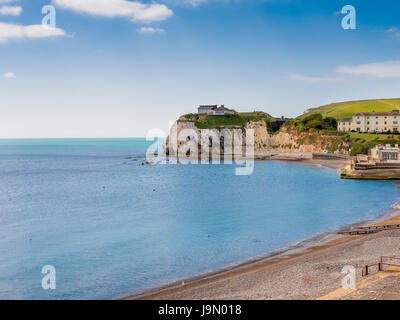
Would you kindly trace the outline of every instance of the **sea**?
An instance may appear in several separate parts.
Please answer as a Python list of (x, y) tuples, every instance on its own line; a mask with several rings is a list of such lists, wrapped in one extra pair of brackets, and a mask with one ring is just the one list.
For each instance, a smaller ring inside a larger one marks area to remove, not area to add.
[(0, 299), (112, 299), (138, 293), (227, 268), (289, 248), (305, 240), (337, 230), (347, 225), (375, 218), (388, 211), (399, 199), (397, 183), (389, 181), (371, 181), (341, 180), (337, 170), (289, 162), (269, 161), (256, 161), (252, 175), (240, 176), (235, 174), (236, 164), (144, 164), (146, 151), (152, 143), (142, 139), (30, 139), (26, 140), (0, 140)]

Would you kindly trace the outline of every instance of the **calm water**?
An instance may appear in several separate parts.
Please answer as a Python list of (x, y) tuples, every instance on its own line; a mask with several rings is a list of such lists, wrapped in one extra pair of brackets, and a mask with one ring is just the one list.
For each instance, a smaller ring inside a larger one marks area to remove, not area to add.
[[(194, 166), (172, 165), (140, 166), (140, 161), (124, 160), (128, 156), (143, 155), (148, 145), (144, 140), (126, 140), (0, 140), (0, 298), (74, 299), (111, 298), (140, 291), (242, 262), (286, 247), (321, 233), (334, 230), (347, 224), (375, 217), (387, 210), (398, 200), (397, 186), (391, 182), (358, 181), (340, 180), (338, 171), (280, 162), (257, 162), (252, 176), (234, 176), (234, 165), (200, 165)], [(41, 270), (44, 265), (54, 265), (57, 272), (57, 290), (44, 291), (41, 286)]]

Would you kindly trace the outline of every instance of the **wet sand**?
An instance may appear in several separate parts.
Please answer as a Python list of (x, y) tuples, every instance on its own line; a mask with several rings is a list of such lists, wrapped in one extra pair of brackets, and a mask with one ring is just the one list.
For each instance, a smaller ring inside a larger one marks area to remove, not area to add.
[[(378, 263), (380, 256), (400, 256), (400, 230), (387, 230), (375, 234), (351, 236), (349, 235), (327, 234), (318, 238), (311, 239), (292, 248), (257, 261), (252, 261), (239, 266), (201, 277), (189, 280), (184, 283), (178, 283), (141, 294), (128, 297), (125, 299), (136, 299), (207, 300), (234, 300), (295, 299), (316, 299), (340, 288), (343, 275), (341, 271), (344, 266), (351, 265), (357, 269), (357, 281), (362, 280), (361, 271), (366, 264)], [(400, 281), (389, 277), (384, 284), (385, 292), (377, 290), (377, 294), (361, 291), (348, 297), (350, 299), (356, 299), (360, 297), (371, 299), (379, 297), (400, 297), (396, 293), (400, 286)], [(400, 209), (395, 208), (372, 222), (365, 222), (357, 226), (400, 224)], [(303, 160), (303, 164), (325, 166), (334, 169), (340, 169), (347, 165), (348, 161), (336, 160)]]

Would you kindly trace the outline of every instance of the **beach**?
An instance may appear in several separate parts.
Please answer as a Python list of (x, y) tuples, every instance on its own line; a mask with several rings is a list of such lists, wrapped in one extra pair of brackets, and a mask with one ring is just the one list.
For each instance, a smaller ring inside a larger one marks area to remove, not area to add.
[[(400, 256), (400, 230), (388, 230), (372, 234), (364, 235), (345, 235), (334, 233), (327, 234), (304, 242), (284, 251), (276, 253), (266, 258), (250, 262), (225, 270), (129, 297), (124, 299), (189, 300), (193, 299), (220, 300), (231, 300), (298, 299), (312, 300), (321, 298), (326, 299), (395, 299), (400, 298), (398, 291), (400, 280), (394, 276), (386, 277), (381, 281), (371, 281), (370, 285), (364, 285), (357, 289), (344, 292), (340, 292), (341, 284), (343, 278), (342, 269), (346, 265), (354, 266), (356, 270), (356, 280), (364, 283), (368, 277), (362, 277), (362, 270), (365, 265), (377, 263), (381, 256)], [(370, 226), (400, 224), (400, 209), (394, 208), (373, 221), (357, 224), (357, 226)], [(324, 166), (336, 169), (340, 169), (347, 165), (348, 161), (336, 160), (313, 160), (309, 159), (302, 162), (307, 165)]]

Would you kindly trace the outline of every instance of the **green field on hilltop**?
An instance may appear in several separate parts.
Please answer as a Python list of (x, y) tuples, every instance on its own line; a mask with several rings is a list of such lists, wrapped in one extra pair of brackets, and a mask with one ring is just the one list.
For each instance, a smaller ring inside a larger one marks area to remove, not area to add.
[(298, 117), (300, 119), (312, 114), (320, 113), (324, 117), (332, 117), (338, 120), (345, 118), (351, 118), (355, 113), (362, 112), (386, 112), (394, 110), (400, 110), (400, 97), (395, 99), (387, 99), (365, 100), (334, 103), (316, 108), (309, 109), (306, 113)]
[(185, 121), (189, 121), (194, 122), (197, 127), (201, 129), (211, 129), (216, 128), (222, 126), (237, 126), (244, 127), (248, 121), (257, 121), (264, 120), (267, 124), (272, 121), (276, 119), (267, 113), (263, 112), (248, 112), (246, 113), (236, 113), (232, 115), (218, 116), (213, 115), (197, 114), (190, 114), (184, 115)]

